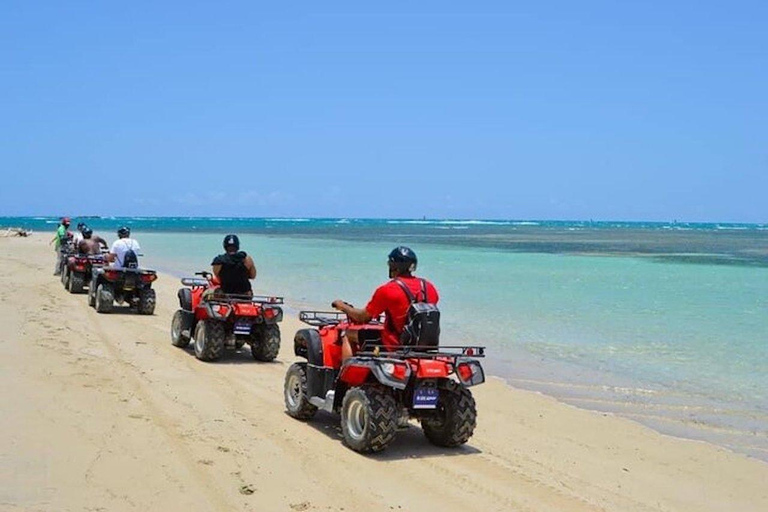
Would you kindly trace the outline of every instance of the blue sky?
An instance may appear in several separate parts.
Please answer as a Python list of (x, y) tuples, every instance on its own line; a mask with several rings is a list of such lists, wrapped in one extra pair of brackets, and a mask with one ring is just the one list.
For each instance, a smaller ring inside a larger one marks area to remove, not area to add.
[(254, 2), (42, 2), (5, 0), (0, 6), (0, 171), (0, 215), (191, 215), (682, 220), (765, 222), (768, 218), (768, 2), (558, 2), (343, 2), (270, 3)]

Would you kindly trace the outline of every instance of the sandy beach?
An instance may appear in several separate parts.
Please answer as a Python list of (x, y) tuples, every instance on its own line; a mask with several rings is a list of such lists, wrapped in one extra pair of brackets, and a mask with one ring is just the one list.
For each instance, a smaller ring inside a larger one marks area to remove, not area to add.
[(624, 418), (578, 409), (540, 394), (514, 389), (495, 379), (473, 389), (479, 410), (478, 428), (468, 444), (455, 450), (430, 446), (416, 424), (401, 432), (385, 453), (363, 457), (342, 445), (337, 416), (322, 413), (306, 424), (285, 415), (282, 393), (283, 377), (293, 357), (292, 335), (302, 324), (289, 314), (281, 325), (283, 344), (276, 363), (256, 363), (247, 350), (208, 364), (196, 360), (191, 350), (172, 347), (168, 333), (171, 317), (177, 306), (178, 279), (162, 274), (156, 283), (158, 306), (154, 316), (142, 317), (117, 308), (114, 314), (100, 315), (87, 306), (86, 295), (70, 295), (52, 275), (54, 256), (46, 234), (0, 239), (0, 387), (0, 510), (17, 511), (225, 510), (466, 511), (768, 511), (768, 464), (709, 444), (665, 436)]

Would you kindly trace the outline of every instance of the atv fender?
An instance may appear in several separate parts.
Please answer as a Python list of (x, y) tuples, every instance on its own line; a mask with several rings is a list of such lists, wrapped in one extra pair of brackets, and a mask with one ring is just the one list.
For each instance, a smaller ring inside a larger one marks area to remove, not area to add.
[(180, 307), (183, 311), (192, 312), (192, 291), (188, 288), (181, 288), (178, 292), (178, 296)]
[(323, 366), (323, 350), (322, 343), (319, 332), (315, 329), (302, 329), (297, 332), (294, 338), (294, 351), (296, 356), (307, 358), (309, 364), (319, 366)]

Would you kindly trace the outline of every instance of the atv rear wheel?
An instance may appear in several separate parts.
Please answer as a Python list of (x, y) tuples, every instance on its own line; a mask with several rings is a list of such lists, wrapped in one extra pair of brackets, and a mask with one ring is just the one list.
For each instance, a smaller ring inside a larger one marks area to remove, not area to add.
[(421, 423), (425, 435), (430, 442), (438, 446), (447, 447), (455, 447), (467, 442), (472, 435), (476, 426), (477, 413), (475, 401), (469, 389), (450, 380), (447, 386), (439, 389), (439, 396), (437, 404), (436, 416), (422, 419)]
[(79, 272), (68, 272), (67, 287), (71, 294), (78, 294), (83, 292), (85, 283), (85, 278), (83, 274)]
[(257, 361), (269, 362), (274, 360), (278, 356), (280, 345), (280, 332), (278, 324), (261, 324), (263, 325), (254, 326), (251, 335), (250, 343), (252, 355)]
[(106, 284), (99, 284), (95, 294), (95, 307), (98, 313), (110, 313), (113, 308), (114, 296), (113, 291), (111, 286)]
[(341, 418), (341, 426), (344, 439), (347, 445), (354, 450), (363, 453), (378, 452), (384, 450), (393, 439), (397, 430), (397, 408), (395, 400), (389, 389), (378, 385), (364, 385), (360, 387), (352, 387), (345, 395), (342, 403)]
[(289, 368), (286, 374), (284, 385), (284, 399), (287, 412), (292, 417), (301, 420), (308, 420), (312, 418), (317, 411), (317, 407), (311, 404), (308, 399), (307, 390), (307, 380), (306, 363), (294, 363)]
[(171, 325), (171, 339), (173, 345), (182, 348), (186, 347), (190, 344), (192, 330), (194, 322), (194, 314), (181, 310), (177, 310), (173, 317)]
[(156, 293), (154, 289), (148, 288), (150, 289), (143, 289), (139, 291), (139, 299), (137, 309), (140, 314), (147, 315), (151, 315), (154, 313), (156, 302)]
[(216, 320), (199, 321), (195, 330), (194, 343), (195, 356), (199, 359), (205, 361), (213, 361), (220, 358), (224, 349), (226, 334), (223, 323)]

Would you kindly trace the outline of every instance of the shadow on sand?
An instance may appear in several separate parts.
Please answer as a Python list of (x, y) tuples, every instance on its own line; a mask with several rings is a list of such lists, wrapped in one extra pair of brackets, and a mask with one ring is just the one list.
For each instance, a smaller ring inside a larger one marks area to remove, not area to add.
[[(239, 365), (248, 364), (271, 365), (282, 365), (283, 363), (278, 358), (270, 362), (258, 361), (253, 358), (249, 347), (246, 343), (241, 349), (225, 349), (222, 355), (218, 360), (212, 361), (199, 361), (207, 364), (224, 365)], [(182, 350), (189, 354), (191, 357), (195, 358), (193, 341), (188, 346)]]
[[(466, 444), (455, 448), (446, 448), (433, 445), (427, 440), (419, 426), (411, 421), (408, 427), (399, 429), (392, 443), (382, 452), (371, 454), (359, 454), (362, 456), (373, 460), (390, 461), (410, 459), (449, 457), (472, 455), (482, 453), (482, 451), (472, 446)], [(340, 415), (319, 411), (315, 417), (305, 423), (310, 427), (339, 442), (339, 446), (349, 450), (344, 443), (340, 425)], [(293, 421), (299, 421), (294, 419), (289, 417)]]

